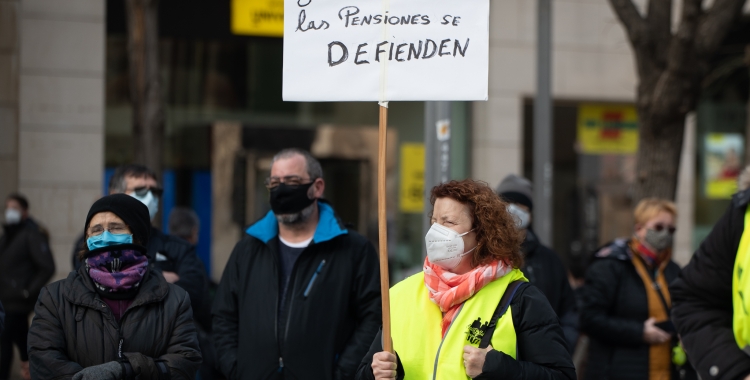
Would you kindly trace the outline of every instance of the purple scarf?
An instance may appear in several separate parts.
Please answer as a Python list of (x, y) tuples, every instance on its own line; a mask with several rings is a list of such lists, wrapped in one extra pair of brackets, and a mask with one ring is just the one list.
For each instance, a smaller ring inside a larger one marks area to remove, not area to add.
[(107, 294), (128, 293), (129, 291), (137, 289), (148, 268), (148, 258), (142, 253), (133, 249), (123, 249), (121, 250), (113, 249), (110, 251), (101, 252), (89, 257), (86, 260), (87, 269), (90, 277), (99, 291)]

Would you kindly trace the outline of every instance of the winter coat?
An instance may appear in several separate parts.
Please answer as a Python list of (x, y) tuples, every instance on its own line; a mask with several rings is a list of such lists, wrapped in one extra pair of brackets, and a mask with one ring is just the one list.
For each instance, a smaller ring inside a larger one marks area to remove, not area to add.
[(3, 307), (2, 302), (0, 302), (0, 335), (3, 333), (4, 329), (5, 315), (5, 311)]
[(702, 378), (706, 380), (743, 379), (750, 374), (750, 356), (739, 349), (734, 337), (733, 326), (732, 278), (735, 260), (744, 228), (744, 216), (750, 200), (750, 189), (735, 194), (732, 203), (694, 254), (690, 262), (682, 271), (678, 278), (670, 286), (673, 303), (672, 317), (689, 359)]
[[(580, 329), (590, 337), (588, 363), (585, 378), (593, 380), (639, 380), (648, 379), (649, 361), (649, 346), (643, 339), (643, 324), (649, 317), (646, 289), (631, 260), (632, 252), (627, 245), (627, 240), (620, 239), (600, 250), (586, 272), (585, 284), (579, 291)], [(670, 261), (664, 270), (665, 279), (669, 283), (677, 277), (680, 269), (674, 262)]]
[[(196, 253), (193, 245), (177, 237), (163, 233), (156, 228), (152, 228), (147, 248), (150, 264), (160, 272), (167, 271), (175, 273), (181, 278), (176, 284), (188, 292), (193, 310), (194, 317), (204, 330), (210, 331), (211, 326), (210, 317), (210, 305), (208, 293), (208, 280), (204, 265)], [(75, 271), (82, 267), (82, 263), (78, 258), (78, 253), (85, 248), (86, 242), (82, 234), (75, 244), (72, 256), (72, 264)]]
[(205, 268), (195, 250), (195, 246), (180, 238), (163, 233), (156, 228), (152, 228), (147, 248), (148, 254), (153, 259), (154, 266), (160, 271), (167, 271), (176, 273), (180, 279), (175, 284), (188, 292), (193, 309), (194, 318), (204, 329), (210, 331), (211, 326), (210, 317), (210, 306), (208, 291), (208, 280)]
[[(566, 345), (563, 333), (558, 322), (557, 316), (551, 308), (545, 296), (534, 285), (527, 285), (519, 288), (510, 303), (510, 308), (517, 341), (517, 361), (507, 354), (494, 350), (489, 352), (486, 356), (482, 374), (475, 379), (550, 380), (576, 380), (576, 372)], [(378, 332), (369, 350), (359, 365), (356, 380), (374, 380), (371, 364), (375, 353), (383, 351), (381, 332)], [(399, 371), (398, 380), (403, 379), (403, 371)]]
[(55, 271), (55, 263), (49, 248), (48, 240), (38, 225), (31, 219), (27, 219), (16, 225), (4, 226), (5, 233), (0, 239), (0, 299), (9, 313), (30, 313), (33, 309), (41, 288), (50, 280)]
[(149, 271), (141, 284), (140, 289), (119, 323), (94, 288), (93, 284), (84, 267), (75, 272), (71, 272), (66, 279), (53, 283), (42, 289), (29, 332), (28, 345), (32, 379), (69, 379), (83, 368), (120, 360), (120, 353), (134, 367), (145, 364), (140, 373), (161, 373), (159, 362), (165, 364), (169, 373), (160, 375), (159, 380), (164, 378), (193, 380), (200, 365), (201, 358), (188, 295), (183, 289), (167, 282), (153, 270)]
[(330, 205), (319, 200), (320, 217), (312, 242), (300, 255), (292, 271), (286, 298), (287, 319), (283, 331), (277, 331), (278, 307), (280, 288), (278, 226), (275, 215), (271, 212), (247, 230), (247, 235), (235, 247), (227, 264), (217, 292), (212, 313), (215, 348), (222, 372), (230, 379), (250, 379), (254, 380), (275, 379), (351, 379), (381, 325), (381, 305), (378, 258), (372, 245), (356, 232), (346, 230), (336, 217)]
[(573, 351), (578, 335), (576, 304), (575, 297), (569, 282), (566, 269), (558, 254), (540, 242), (532, 230), (527, 230), (526, 237), (522, 246), (524, 254), (524, 265), (521, 269), (524, 274), (531, 284), (538, 288), (546, 297), (559, 319), (566, 338), (569, 352)]

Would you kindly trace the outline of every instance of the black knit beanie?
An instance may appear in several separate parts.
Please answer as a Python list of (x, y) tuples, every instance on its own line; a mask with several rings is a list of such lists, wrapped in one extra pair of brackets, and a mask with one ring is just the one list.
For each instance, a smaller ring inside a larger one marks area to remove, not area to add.
[(97, 213), (109, 211), (121, 218), (130, 229), (133, 235), (134, 241), (138, 241), (143, 247), (147, 246), (151, 227), (148, 209), (143, 203), (131, 196), (124, 194), (112, 194), (104, 197), (96, 201), (89, 210), (84, 228), (84, 235), (89, 226), (90, 221)]

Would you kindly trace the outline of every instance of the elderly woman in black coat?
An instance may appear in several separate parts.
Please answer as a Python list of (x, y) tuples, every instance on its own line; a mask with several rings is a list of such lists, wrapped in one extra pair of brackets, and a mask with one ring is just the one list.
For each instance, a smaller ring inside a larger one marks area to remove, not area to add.
[(164, 278), (149, 268), (149, 258), (146, 254), (150, 226), (148, 209), (139, 201), (127, 195), (115, 194), (103, 198), (94, 203), (87, 216), (85, 227), (87, 248), (80, 254), (85, 263), (77, 272), (71, 272), (67, 279), (53, 283), (43, 289), (37, 302), (28, 340), (32, 379), (144, 379), (193, 379), (201, 363), (201, 358), (188, 295), (181, 287), (166, 283)]

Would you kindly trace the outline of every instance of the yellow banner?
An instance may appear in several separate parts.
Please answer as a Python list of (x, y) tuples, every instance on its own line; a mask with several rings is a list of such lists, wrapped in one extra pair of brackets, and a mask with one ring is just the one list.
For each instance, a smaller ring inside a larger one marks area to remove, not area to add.
[(401, 158), (400, 162), (401, 166), (400, 197), (400, 211), (406, 213), (422, 213), (424, 209), (424, 182), (425, 160), (425, 153), (424, 144), (418, 143), (404, 143), (401, 147)]
[(636, 107), (626, 105), (613, 105), (581, 104), (578, 110), (578, 140), (580, 152), (584, 154), (632, 154), (637, 152), (638, 146), (638, 121)]
[(231, 29), (234, 34), (274, 37), (283, 37), (284, 15), (284, 0), (232, 0), (231, 17)]

